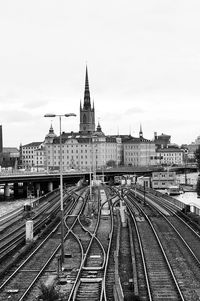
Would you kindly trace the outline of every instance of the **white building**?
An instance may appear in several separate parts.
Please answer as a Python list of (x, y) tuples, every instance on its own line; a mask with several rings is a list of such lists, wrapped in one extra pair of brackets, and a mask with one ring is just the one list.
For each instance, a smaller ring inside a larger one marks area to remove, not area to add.
[(188, 156), (187, 154), (188, 159), (192, 159), (195, 160), (195, 153), (198, 148), (199, 148), (200, 144), (200, 136), (198, 136), (195, 140), (195, 142), (190, 143), (192, 144), (187, 145), (188, 151)]
[(175, 164), (176, 165), (182, 165), (184, 162), (184, 150), (177, 148), (173, 148), (167, 147), (169, 148), (165, 148), (157, 149), (157, 155), (159, 159), (160, 157), (160, 164), (171, 165)]
[(129, 139), (125, 139), (123, 142), (123, 149), (124, 165), (129, 166), (146, 166), (155, 165), (156, 163), (156, 150), (155, 143), (149, 140), (142, 137), (142, 133), (140, 130), (140, 136), (139, 138), (135, 138), (131, 137)]
[(89, 84), (87, 68), (86, 69), (84, 99), (83, 104), (80, 102), (80, 115), (79, 132), (62, 132), (61, 136), (62, 158), (60, 158), (60, 137), (55, 134), (51, 124), (49, 131), (43, 142), (35, 142), (22, 146), (22, 165), (24, 168), (28, 168), (52, 170), (59, 170), (60, 166), (60, 159), (62, 159), (63, 170), (67, 171), (71, 169), (82, 170), (89, 170), (93, 167), (95, 169), (101, 169), (105, 167), (110, 163), (116, 166), (123, 164), (129, 166), (141, 166), (156, 165), (156, 160), (155, 143), (142, 137), (144, 136), (140, 127), (139, 138), (134, 138), (131, 136), (123, 136), (117, 135), (107, 136), (102, 132), (99, 122), (97, 128), (95, 125), (95, 113), (94, 102), (91, 106)]
[(20, 167), (27, 169), (31, 169), (35, 164), (36, 163), (35, 152), (40, 146), (43, 143), (41, 142), (34, 142), (21, 146), (21, 162), (22, 166)]
[[(121, 139), (106, 137), (101, 130), (100, 125), (97, 126), (97, 131), (90, 135), (80, 135), (80, 133), (74, 133), (74, 132), (62, 134), (62, 150), (63, 170), (67, 171), (71, 169), (88, 170), (93, 167), (96, 169), (102, 168), (106, 166), (108, 161), (114, 161), (119, 165), (121, 158), (120, 152), (121, 146)], [(53, 139), (49, 139), (49, 136), (47, 135), (44, 142), (45, 147), (46, 165), (46, 169), (51, 170), (59, 169), (60, 163), (60, 137), (54, 137)]]
[(165, 189), (171, 186), (176, 184), (176, 173), (171, 171), (167, 171), (163, 172), (153, 172), (152, 175), (152, 188), (155, 189)]
[(40, 171), (44, 170), (45, 162), (46, 162), (45, 151), (44, 144), (42, 144), (44, 143), (40, 144), (38, 148), (34, 150), (34, 157), (32, 170), (36, 171)]

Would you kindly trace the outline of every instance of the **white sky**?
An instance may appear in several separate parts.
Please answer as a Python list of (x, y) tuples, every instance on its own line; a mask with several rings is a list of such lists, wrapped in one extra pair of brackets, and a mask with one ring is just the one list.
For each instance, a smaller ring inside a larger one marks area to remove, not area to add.
[[(99, 1), (93, 0), (31, 0), (8, 0), (0, 2), (0, 120), (3, 127), (3, 140), (4, 146), (19, 146), (20, 142), (24, 144), (35, 141), (42, 141), (48, 132), (52, 120), (42, 117), (46, 113), (52, 112), (58, 114), (73, 112), (77, 114), (76, 118), (63, 119), (62, 124), (63, 131), (79, 131), (79, 109), (80, 99), (83, 99), (86, 61), (88, 66), (91, 100), (95, 102), (96, 118), (96, 125), (99, 120), (105, 134), (117, 134), (118, 130), (120, 134), (126, 134), (131, 132), (133, 136), (138, 136), (139, 128), (141, 122), (145, 138), (152, 139), (155, 131), (172, 135), (172, 143), (191, 143), (200, 133), (200, 100), (200, 0), (103, 0)], [(53, 124), (54, 130), (58, 135), (58, 119), (54, 119)]]

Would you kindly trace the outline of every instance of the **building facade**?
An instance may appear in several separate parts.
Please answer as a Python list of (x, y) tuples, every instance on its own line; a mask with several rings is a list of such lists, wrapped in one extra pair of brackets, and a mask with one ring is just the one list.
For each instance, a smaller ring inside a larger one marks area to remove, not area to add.
[(60, 159), (60, 137), (55, 134), (51, 123), (49, 131), (43, 142), (34, 142), (21, 146), (21, 157), (22, 167), (28, 169), (40, 170), (42, 168), (49, 171), (52, 170), (59, 170), (60, 166), (60, 160), (62, 159), (63, 170), (66, 171), (73, 169), (80, 170), (88, 170), (105, 168), (109, 163), (114, 166), (124, 165), (131, 166), (141, 166), (156, 165), (156, 161), (155, 142), (143, 138), (142, 128), (140, 125), (139, 138), (135, 138), (130, 135), (116, 135), (106, 136), (103, 132), (99, 123), (95, 128), (95, 113), (94, 104), (91, 106), (90, 91), (89, 86), (88, 71), (86, 66), (84, 97), (84, 102), (80, 104), (80, 115), (79, 132), (62, 132), (61, 138), (62, 155)]
[[(80, 119), (79, 132), (68, 132), (70, 133), (63, 132), (61, 137), (62, 145), (62, 162), (63, 170), (65, 171), (73, 169), (80, 170), (88, 170), (92, 168), (97, 169), (106, 167), (108, 161), (115, 161), (117, 166), (122, 161), (122, 145), (121, 138), (117, 137), (106, 136), (102, 131), (99, 123), (95, 130), (95, 114), (94, 103), (91, 107), (88, 73), (87, 67), (86, 69), (84, 97), (83, 107), (80, 103)], [(46, 170), (58, 170), (60, 165), (60, 138), (55, 135), (51, 124), (49, 132), (45, 137), (44, 146), (44, 165)]]
[(145, 166), (156, 165), (156, 154), (155, 143), (149, 140), (142, 137), (141, 132), (139, 138), (135, 138), (131, 137), (129, 139), (125, 139), (123, 142), (123, 151), (124, 165), (127, 166)]
[(171, 142), (171, 136), (169, 135), (167, 135), (163, 133), (161, 135), (157, 135), (157, 132), (155, 132), (154, 135), (154, 142), (156, 146), (156, 148), (166, 148)]
[(2, 160), (1, 165), (2, 169), (1, 170), (10, 168), (13, 169), (17, 169), (18, 167), (20, 154), (19, 156), (19, 150), (17, 148), (13, 147), (3, 147), (2, 154)]
[(189, 160), (195, 161), (195, 153), (198, 148), (199, 148), (200, 144), (200, 136), (198, 136), (195, 140), (195, 141), (188, 145), (187, 144), (188, 154), (187, 156)]
[(169, 165), (180, 165), (184, 164), (184, 150), (177, 148), (173, 148), (167, 147), (169, 148), (165, 148), (157, 149), (157, 157), (159, 158), (160, 164)]
[[(121, 139), (107, 137), (101, 132), (97, 129), (98, 130), (91, 135), (84, 136), (79, 133), (62, 133), (62, 154), (63, 170), (66, 171), (71, 169), (82, 170), (88, 170), (92, 168), (98, 169), (100, 168), (104, 168), (110, 160), (112, 160), (119, 164), (121, 157), (119, 151), (121, 148)], [(46, 162), (45, 168), (48, 170), (58, 170), (60, 165), (60, 140), (58, 136), (52, 140), (45, 140), (44, 146), (45, 152), (45, 157), (44, 164)]]
[(165, 189), (171, 186), (176, 184), (176, 174), (175, 172), (167, 171), (165, 172), (153, 172), (152, 175), (152, 188), (155, 189)]
[(24, 169), (30, 170), (31, 168), (35, 166), (35, 160), (36, 160), (35, 156), (36, 152), (42, 143), (43, 142), (31, 142), (31, 143), (21, 146), (21, 151), (20, 149), (21, 157), (21, 168)]

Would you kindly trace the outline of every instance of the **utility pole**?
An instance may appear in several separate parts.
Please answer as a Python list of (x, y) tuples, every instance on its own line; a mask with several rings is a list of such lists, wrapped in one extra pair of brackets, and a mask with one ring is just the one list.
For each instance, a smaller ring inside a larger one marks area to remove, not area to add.
[(146, 188), (145, 179), (143, 183), (144, 193), (144, 206), (145, 204), (145, 200)]
[(187, 152), (189, 152), (185, 149), (184, 157), (185, 163), (185, 185), (187, 185)]

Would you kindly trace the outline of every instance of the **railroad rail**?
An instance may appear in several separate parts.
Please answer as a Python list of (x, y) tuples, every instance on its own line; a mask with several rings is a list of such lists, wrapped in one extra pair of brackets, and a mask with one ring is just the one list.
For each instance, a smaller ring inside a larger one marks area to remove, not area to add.
[[(12, 296), (12, 300), (23, 300), (27, 296), (34, 285), (46, 268), (55, 257), (58, 252), (60, 248), (60, 234), (59, 236), (60, 222), (49, 234), (45, 239), (42, 238), (37, 241), (41, 241), (40, 242), (20, 265), (14, 269), (14, 271), (10, 275), (6, 275), (4, 280), (0, 285), (0, 295), (3, 299), (1, 300), (6, 300), (9, 296)], [(71, 207), (74, 205), (72, 202)], [(68, 208), (69, 211), (72, 208)]]
[[(93, 207), (93, 216), (95, 216), (95, 223), (92, 225), (90, 230), (85, 228), (80, 219), (79, 220), (79, 227), (81, 226), (82, 230), (75, 228), (74, 227), (73, 232), (78, 236), (81, 241), (82, 247), (84, 251), (84, 255), (81, 263), (78, 275), (71, 294), (70, 295), (68, 300), (101, 300), (103, 297), (104, 271), (104, 268), (106, 260), (106, 249), (109, 244), (105, 242), (108, 237), (110, 233), (110, 218), (109, 213), (111, 212), (106, 212), (105, 210), (109, 211), (108, 201), (103, 189), (100, 189), (95, 201), (96, 203), (95, 210)], [(102, 244), (102, 231), (104, 228), (104, 238)], [(82, 231), (86, 231), (87, 234), (82, 233)], [(108, 213), (106, 216), (105, 212)]]
[[(196, 257), (194, 253), (181, 234), (171, 223), (172, 220), (176, 221), (177, 217), (173, 216), (170, 212), (168, 216), (159, 210), (161, 205), (157, 206), (152, 204), (153, 200), (151, 198), (150, 203), (147, 196), (145, 205), (141, 203), (141, 199), (139, 200), (141, 204), (137, 204), (137, 206), (142, 213), (145, 214), (145, 219), (150, 223), (152, 228), (155, 232), (165, 253), (165, 255), (171, 267), (171, 269), (174, 275), (173, 277), (178, 284), (178, 289), (181, 293), (180, 300), (199, 300), (199, 289), (200, 287), (198, 279), (198, 275), (200, 271), (200, 266)], [(143, 244), (147, 244), (149, 251), (153, 249), (153, 242), (145, 236), (148, 230), (146, 229), (144, 232), (144, 238), (142, 241)], [(135, 194), (130, 192), (126, 194), (127, 198), (134, 200)], [(140, 227), (145, 225), (145, 221), (139, 223)], [(185, 276), (188, 272), (188, 277)], [(196, 237), (194, 241), (197, 241)], [(151, 269), (153, 266), (151, 264)]]

